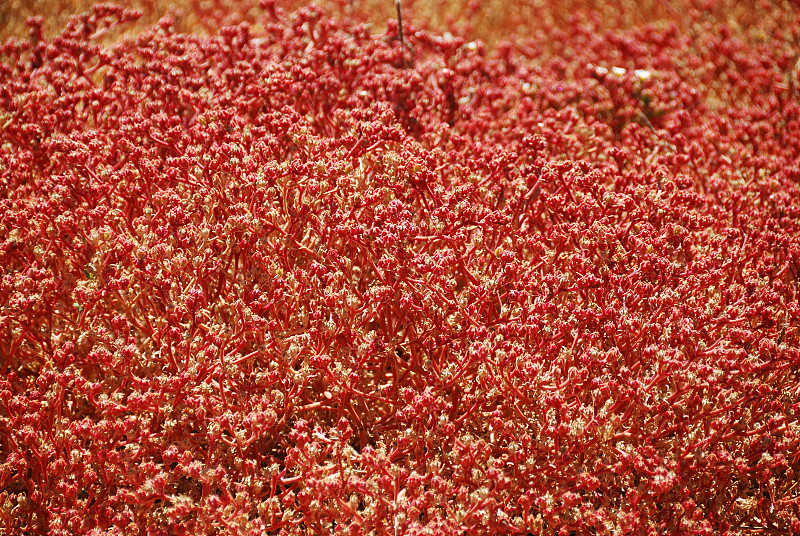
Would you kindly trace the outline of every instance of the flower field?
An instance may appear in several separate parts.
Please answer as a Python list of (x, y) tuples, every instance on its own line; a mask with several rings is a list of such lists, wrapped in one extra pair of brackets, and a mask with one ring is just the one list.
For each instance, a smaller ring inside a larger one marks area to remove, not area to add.
[(406, 1), (398, 11), (390, 0), (304, 1), (140, 0), (133, 9), (68, 0), (33, 1), (0, 7), (0, 467), (0, 533), (11, 535), (547, 535), (800, 535), (800, 6), (794, 1)]

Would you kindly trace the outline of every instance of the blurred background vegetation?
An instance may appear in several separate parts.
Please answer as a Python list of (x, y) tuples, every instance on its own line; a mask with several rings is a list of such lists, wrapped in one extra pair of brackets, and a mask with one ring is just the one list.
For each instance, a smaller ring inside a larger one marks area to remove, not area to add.
[[(469, 39), (481, 39), (491, 46), (513, 34), (524, 38), (566, 27), (574, 18), (592, 21), (600, 29), (622, 29), (649, 24), (663, 25), (673, 23), (688, 31), (700, 24), (725, 24), (746, 39), (767, 40), (776, 37), (769, 34), (791, 20), (800, 8), (800, 0), (452, 0), (403, 0), (403, 17), (409, 23), (429, 29), (454, 33)], [(141, 10), (144, 15), (136, 25), (129, 26), (126, 31), (133, 33), (169, 14), (174, 17), (176, 29), (182, 32), (213, 33), (220, 27), (247, 21), (257, 26), (265, 13), (257, 0), (128, 0), (120, 4)], [(28, 36), (27, 17), (43, 16), (45, 35), (54, 35), (70, 16), (90, 9), (96, 0), (2, 0), (0, 4), (0, 42), (12, 37), (24, 38)], [(371, 24), (375, 32), (384, 31), (387, 20), (395, 17), (394, 0), (323, 0), (315, 2), (330, 14), (348, 17)], [(286, 13), (308, 4), (311, 0), (268, 0)]]

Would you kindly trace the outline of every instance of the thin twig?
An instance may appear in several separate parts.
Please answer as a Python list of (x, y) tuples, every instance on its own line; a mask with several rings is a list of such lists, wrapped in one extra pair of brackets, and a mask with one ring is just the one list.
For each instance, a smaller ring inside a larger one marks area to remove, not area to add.
[(401, 5), (401, 0), (395, 0), (395, 5), (397, 17), (398, 25), (398, 37), (400, 41), (401, 45), (402, 55), (402, 64), (404, 68), (408, 66), (406, 58), (406, 45), (404, 39), (403, 27)]
[(402, 15), (401, 8), (401, 0), (395, 0), (395, 5), (398, 23), (398, 36), (402, 46), (405, 48), (403, 29)]

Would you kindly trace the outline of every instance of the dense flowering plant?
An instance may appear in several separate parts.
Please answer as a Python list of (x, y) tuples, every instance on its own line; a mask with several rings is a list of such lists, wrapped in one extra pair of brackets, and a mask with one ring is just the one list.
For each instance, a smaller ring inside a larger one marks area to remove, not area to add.
[(42, 19), (29, 19), (29, 37), (9, 40), (0, 50), (0, 525), (6, 534), (691, 535), (800, 534), (800, 105), (800, 16), (792, 4), (750, 2), (759, 19), (746, 27), (715, 14), (713, 2), (673, 2), (676, 21), (604, 30), (604, 20), (588, 15), (541, 27), (490, 48), (468, 36), (477, 3), (447, 32), (412, 24), (368, 26), (351, 2), (291, 9), (265, 0), (242, 15), (243, 23), (206, 32), (177, 32), (172, 18), (130, 32), (140, 13), (102, 4), (49, 35)]

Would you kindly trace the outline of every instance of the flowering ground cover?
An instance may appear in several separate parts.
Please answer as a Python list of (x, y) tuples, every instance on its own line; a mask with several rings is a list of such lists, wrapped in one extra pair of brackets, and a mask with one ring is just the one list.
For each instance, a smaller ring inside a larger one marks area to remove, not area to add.
[(191, 19), (164, 18), (160, 2), (140, 2), (143, 13), (104, 4), (56, 26), (46, 18), (6, 19), (8, 40), (0, 49), (0, 530), (7, 534), (688, 535), (800, 534), (800, 10), (795, 2), (653, 2), (639, 8), (608, 2), (483, 2), (407, 2), (401, 36), (393, 5), (363, 2), (228, 4), (197, 1), (178, 6)]

